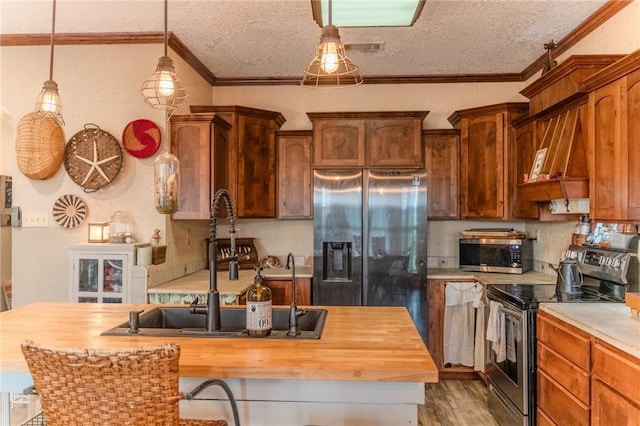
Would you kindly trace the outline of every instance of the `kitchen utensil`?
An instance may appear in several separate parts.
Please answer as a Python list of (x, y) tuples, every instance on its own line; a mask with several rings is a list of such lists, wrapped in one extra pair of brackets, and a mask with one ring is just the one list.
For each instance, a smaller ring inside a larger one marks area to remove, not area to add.
[(581, 272), (578, 267), (576, 260), (572, 259), (567, 259), (560, 261), (557, 271), (556, 294), (566, 299), (579, 298), (582, 293), (581, 289), (583, 281), (583, 277)]

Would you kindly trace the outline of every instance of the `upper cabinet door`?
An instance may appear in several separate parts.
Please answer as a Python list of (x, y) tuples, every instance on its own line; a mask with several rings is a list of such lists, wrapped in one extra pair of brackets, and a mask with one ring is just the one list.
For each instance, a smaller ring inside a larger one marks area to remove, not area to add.
[(428, 218), (454, 219), (458, 218), (458, 182), (459, 144), (460, 136), (457, 130), (444, 129), (440, 130), (424, 130), (425, 156), (425, 167), (427, 171), (428, 199)]
[(264, 218), (275, 217), (276, 169), (276, 163), (275, 124), (273, 120), (246, 116), (238, 116), (237, 166), (237, 201), (238, 217)]
[(460, 216), (464, 219), (510, 219), (510, 192), (508, 187), (510, 174), (509, 153), (512, 146), (511, 141), (515, 134), (512, 122), (528, 113), (528, 103), (505, 103), (457, 111), (448, 118), (454, 127), (460, 128)]
[(335, 119), (333, 120), (318, 120), (313, 122), (313, 138), (314, 150), (313, 163), (315, 167), (365, 167), (365, 120), (349, 120)]
[(367, 121), (367, 133), (366, 138), (368, 151), (369, 167), (423, 167), (422, 132), (422, 120), (414, 119), (397, 119), (391, 120), (381, 119)]
[(590, 162), (590, 214), (594, 219), (607, 220), (640, 220), (640, 148), (640, 69), (639, 69), (591, 92), (589, 98), (589, 118), (590, 130), (589, 134)]
[(216, 114), (192, 114), (188, 115), (176, 115), (171, 118), (171, 152), (180, 160), (180, 174), (178, 211), (172, 215), (172, 219), (209, 219), (211, 198), (217, 189), (226, 188), (228, 183), (228, 161), (229, 131), (230, 125)]
[(277, 134), (278, 156), (278, 164), (277, 219), (312, 218), (312, 179), (311, 156), (311, 132), (288, 132), (284, 131)]
[(504, 214), (504, 133), (504, 116), (501, 112), (477, 117), (466, 118), (462, 120), (461, 135), (461, 150), (463, 165), (461, 172), (461, 186), (462, 194), (461, 213), (463, 218), (502, 218)]
[(631, 220), (640, 220), (640, 70), (636, 70), (625, 78), (623, 102), (626, 108), (627, 118), (622, 128), (626, 142), (626, 146), (628, 154), (627, 159), (628, 169), (627, 173), (625, 197), (626, 219)]
[(393, 111), (391, 112), (347, 112), (307, 113), (313, 124), (313, 168), (420, 168), (424, 167), (422, 136), (422, 124), (429, 111)]

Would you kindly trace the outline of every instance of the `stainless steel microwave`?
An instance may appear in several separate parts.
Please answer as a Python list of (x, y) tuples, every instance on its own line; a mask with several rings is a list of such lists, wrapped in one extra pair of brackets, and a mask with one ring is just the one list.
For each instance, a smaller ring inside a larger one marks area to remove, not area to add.
[(521, 274), (533, 269), (533, 252), (532, 241), (527, 239), (491, 238), (459, 238), (459, 249), (460, 269), (467, 271), (492, 272), (502, 273)]

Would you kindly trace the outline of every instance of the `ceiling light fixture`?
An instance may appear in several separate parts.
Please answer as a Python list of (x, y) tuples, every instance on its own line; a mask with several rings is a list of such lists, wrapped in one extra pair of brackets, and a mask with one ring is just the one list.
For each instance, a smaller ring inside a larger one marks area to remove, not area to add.
[[(424, 6), (425, 0), (377, 0), (373, 3), (360, 0), (335, 0), (333, 7), (333, 20), (336, 26), (343, 27), (390, 27), (413, 26), (420, 16)], [(312, 9), (313, 17), (320, 26), (327, 22), (328, 12), (328, 0), (312, 0)]]
[(329, 0), (328, 17), (328, 25), (323, 26), (321, 38), (316, 50), (316, 55), (306, 69), (300, 84), (306, 87), (322, 88), (323, 87), (350, 87), (362, 84), (363, 78), (358, 67), (346, 54), (344, 45), (340, 39), (338, 28), (332, 25), (332, 7), (331, 0)]
[(167, 111), (167, 119), (181, 106), (185, 103), (188, 96), (188, 93), (185, 86), (176, 75), (175, 72), (172, 59), (167, 55), (168, 45), (167, 16), (168, 4), (168, 0), (164, 0), (164, 56), (159, 58), (158, 65), (155, 72), (148, 80), (144, 82), (140, 91), (144, 98), (145, 102), (154, 108)]
[(49, 118), (61, 125), (65, 125), (62, 115), (62, 107), (57, 84), (53, 79), (54, 47), (54, 41), (56, 14), (56, 0), (53, 0), (52, 29), (51, 33), (50, 54), (50, 66), (49, 79), (43, 83), (43, 87), (37, 98), (33, 117), (36, 119)]

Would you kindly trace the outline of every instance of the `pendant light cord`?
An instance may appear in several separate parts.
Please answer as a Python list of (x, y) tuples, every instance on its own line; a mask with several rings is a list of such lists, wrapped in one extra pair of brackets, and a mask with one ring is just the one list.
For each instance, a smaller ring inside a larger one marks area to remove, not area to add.
[(332, 25), (332, 0), (328, 0), (328, 7), (329, 5), (328, 12), (328, 24), (331, 25)]
[(52, 26), (50, 48), (50, 69), (49, 80), (53, 80), (53, 73), (54, 53), (54, 36), (55, 32), (56, 12), (56, 0), (53, 0)]
[(164, 55), (166, 58), (167, 54), (168, 34), (168, 29), (167, 31), (168, 25), (168, 0), (164, 0)]

